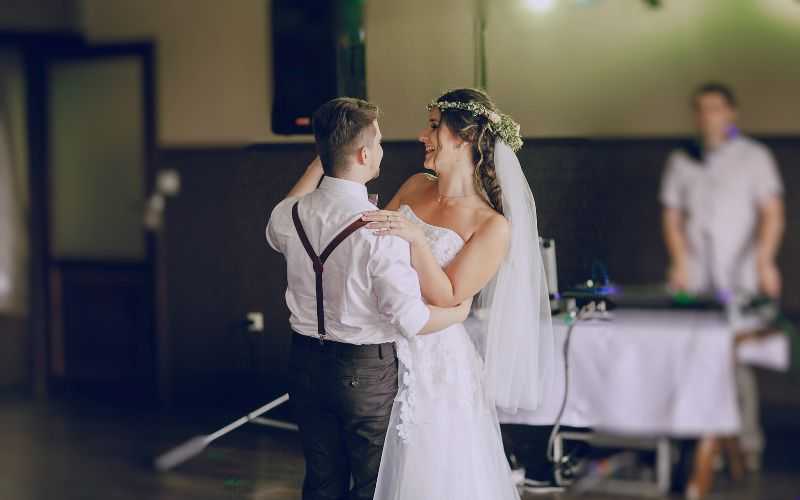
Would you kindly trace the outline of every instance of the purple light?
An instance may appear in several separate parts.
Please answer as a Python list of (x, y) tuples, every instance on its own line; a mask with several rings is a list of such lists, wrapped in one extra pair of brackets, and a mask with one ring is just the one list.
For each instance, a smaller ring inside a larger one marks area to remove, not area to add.
[(728, 290), (718, 290), (715, 295), (718, 302), (724, 305), (730, 304), (733, 300), (734, 297), (732, 292)]

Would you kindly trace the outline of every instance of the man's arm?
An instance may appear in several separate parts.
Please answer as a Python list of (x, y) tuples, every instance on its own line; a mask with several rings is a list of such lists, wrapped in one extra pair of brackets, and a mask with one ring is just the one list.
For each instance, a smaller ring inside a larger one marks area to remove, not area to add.
[(683, 154), (676, 151), (669, 156), (662, 177), (659, 198), (663, 207), (662, 214), (662, 226), (663, 236), (670, 260), (667, 276), (668, 285), (674, 290), (680, 291), (688, 289), (688, 275), (687, 262), (688, 252), (686, 240), (685, 229), (683, 192), (684, 178), (680, 170)]
[(291, 220), (290, 210), (294, 200), (314, 191), (323, 175), (323, 169), (318, 155), (308, 166), (305, 172), (292, 188), (287, 195), (272, 211), (266, 229), (266, 239), (272, 248), (281, 253), (285, 253), (285, 243), (287, 238), (294, 230)]
[(488, 220), (470, 237), (456, 257), (444, 269), (440, 266), (430, 248), (419, 224), (402, 216), (394, 220), (393, 224), (385, 221), (398, 215), (390, 210), (369, 212), (364, 219), (374, 221), (367, 227), (380, 232), (381, 237), (397, 236), (409, 242), (411, 246), (411, 262), (418, 275), (423, 295), (428, 303), (442, 307), (453, 307), (475, 296), (491, 279), (498, 271), (507, 253), (510, 240), (510, 226), (506, 218), (498, 214)]
[(455, 307), (449, 307), (445, 308), (434, 306), (427, 306), (430, 312), (430, 318), (417, 335), (425, 335), (443, 330), (451, 325), (460, 323), (466, 320), (471, 308), (472, 299), (468, 299)]
[(753, 165), (753, 184), (755, 190), (754, 194), (759, 217), (759, 221), (756, 238), (756, 260), (760, 291), (773, 298), (778, 298), (781, 293), (781, 277), (776, 264), (776, 259), (782, 240), (785, 227), (785, 210), (782, 196), (783, 192), (783, 184), (777, 164), (771, 152), (765, 148), (761, 150), (761, 159)]
[(757, 264), (760, 288), (767, 295), (777, 299), (781, 293), (781, 278), (776, 263), (776, 257), (781, 244), (785, 228), (785, 208), (781, 196), (775, 195), (762, 202), (759, 207), (760, 222), (759, 223), (757, 245)]
[(665, 207), (662, 212), (663, 235), (670, 259), (670, 267), (668, 273), (668, 282), (670, 287), (676, 290), (686, 290), (688, 287), (688, 272), (686, 262), (687, 252), (687, 248), (684, 230), (684, 218), (681, 208)]
[(324, 174), (321, 162), (318, 155), (307, 167), (305, 172), (289, 192), (286, 197), (289, 198), (298, 198), (310, 193), (316, 189)]

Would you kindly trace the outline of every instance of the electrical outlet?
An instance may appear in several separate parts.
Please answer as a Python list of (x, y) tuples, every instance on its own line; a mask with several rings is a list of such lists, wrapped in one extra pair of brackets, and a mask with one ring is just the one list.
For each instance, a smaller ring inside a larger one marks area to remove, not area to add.
[(247, 330), (250, 332), (263, 332), (264, 328), (264, 320), (262, 312), (248, 312), (246, 318), (247, 316)]

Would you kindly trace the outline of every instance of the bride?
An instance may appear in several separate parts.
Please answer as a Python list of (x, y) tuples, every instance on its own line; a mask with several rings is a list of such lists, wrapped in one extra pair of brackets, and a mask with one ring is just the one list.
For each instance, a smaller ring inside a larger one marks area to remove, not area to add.
[(425, 168), (436, 174), (418, 174), (407, 180), (384, 210), (366, 213), (363, 217), (377, 234), (398, 236), (410, 241), (413, 265), (419, 275), (423, 295), (430, 304), (448, 307), (477, 295), (472, 316), (465, 324), (455, 325), (437, 334), (397, 342), (402, 376), (385, 443), (375, 495), (375, 500), (420, 499), (519, 499), (503, 449), (496, 407), (510, 413), (537, 408), (555, 360), (549, 304), (539, 248), (534, 199), (515, 153), (522, 144), (517, 123), (499, 111), (484, 91), (460, 89), (447, 92), (429, 105), (428, 124), (418, 139), (425, 145)]

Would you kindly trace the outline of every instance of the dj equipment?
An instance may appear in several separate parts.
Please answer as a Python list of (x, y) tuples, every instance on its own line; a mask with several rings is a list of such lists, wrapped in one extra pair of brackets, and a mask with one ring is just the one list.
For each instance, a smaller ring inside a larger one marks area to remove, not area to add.
[(620, 285), (612, 284), (596, 285), (590, 280), (585, 284), (577, 286), (562, 293), (562, 298), (575, 300), (577, 307), (582, 307), (585, 303), (604, 301), (608, 309), (619, 308), (652, 309), (695, 309), (702, 310), (709, 309), (724, 310), (733, 299), (724, 295), (698, 294), (692, 294), (685, 292), (674, 292), (668, 289), (666, 285)]
[(540, 248), (545, 275), (551, 306), (551, 311), (558, 311), (560, 303), (559, 300), (558, 275), (557, 271), (556, 250), (555, 239), (540, 238)]

